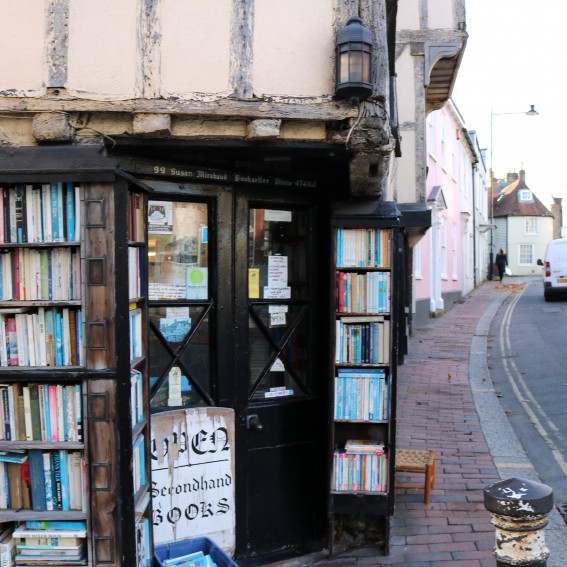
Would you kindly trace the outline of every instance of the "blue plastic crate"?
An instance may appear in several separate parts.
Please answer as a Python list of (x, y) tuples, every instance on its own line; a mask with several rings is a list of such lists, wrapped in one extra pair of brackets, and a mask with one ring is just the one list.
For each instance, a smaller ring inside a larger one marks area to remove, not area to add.
[(167, 559), (172, 559), (196, 552), (201, 551), (206, 555), (210, 555), (218, 567), (238, 567), (238, 565), (219, 547), (209, 538), (203, 537), (191, 539), (154, 546), (154, 556), (159, 565), (163, 567), (163, 562)]

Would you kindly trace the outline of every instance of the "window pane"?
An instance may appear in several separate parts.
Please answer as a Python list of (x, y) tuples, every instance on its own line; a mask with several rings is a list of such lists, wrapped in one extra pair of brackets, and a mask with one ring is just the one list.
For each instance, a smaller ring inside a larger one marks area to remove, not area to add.
[(299, 211), (286, 211), (262, 209), (251, 209), (249, 221), (249, 299), (304, 299), (308, 298), (307, 279), (306, 239), (308, 231), (306, 213)]
[(206, 204), (163, 201), (149, 201), (148, 206), (148, 249), (149, 271), (149, 300), (186, 299), (209, 299), (208, 274), (208, 208)]
[(308, 361), (307, 352), (310, 334), (311, 312), (306, 302), (310, 297), (307, 278), (307, 238), (309, 233), (308, 214), (304, 211), (293, 211), (261, 209), (251, 209), (249, 217), (248, 275), (249, 317), (249, 349), (250, 387), (254, 392), (251, 397), (256, 400), (267, 400), (277, 397), (302, 397), (308, 395)]
[(520, 245), (520, 253), (519, 264), (525, 264), (529, 265), (533, 264), (533, 245)]

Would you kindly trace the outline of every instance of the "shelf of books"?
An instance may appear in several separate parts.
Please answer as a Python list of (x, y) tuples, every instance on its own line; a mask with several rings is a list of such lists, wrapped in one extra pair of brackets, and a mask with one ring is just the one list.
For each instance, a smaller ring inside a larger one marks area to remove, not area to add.
[(147, 341), (147, 327), (146, 316), (147, 312), (146, 273), (147, 250), (146, 245), (146, 212), (144, 195), (131, 190), (128, 196), (128, 269), (130, 378), (130, 419), (132, 446), (131, 464), (133, 492), (134, 520), (132, 536), (135, 546), (136, 567), (145, 567), (151, 564), (152, 559), (151, 530), (151, 517), (149, 472), (150, 466), (148, 445), (150, 437), (148, 417), (149, 411)]
[(388, 517), (393, 511), (393, 472), (390, 460), (394, 445), (393, 405), (395, 401), (395, 356), (391, 353), (394, 342), (393, 250), (396, 233), (390, 226), (381, 227), (377, 220), (365, 226), (342, 219), (333, 226), (334, 260), (333, 286), (334, 290), (334, 360), (332, 366), (331, 410), (332, 416), (329, 505), (331, 554), (337, 540), (336, 531), (337, 522), (351, 515)]
[(0, 217), (0, 480), (0, 523), (0, 561), (2, 565), (55, 564), (59, 561), (85, 563), (88, 557), (87, 531), (89, 504), (87, 432), (85, 421), (85, 388), (84, 293), (81, 244), (83, 231), (81, 209), (83, 198), (83, 184), (73, 181), (52, 181), (45, 183), (5, 183), (0, 188), (0, 202), (3, 213)]
[(37, 155), (48, 163), (40, 174), (24, 170), (22, 163), (29, 164), (24, 150), (0, 162), (0, 329), (0, 565), (81, 565), (113, 567), (132, 565), (147, 567), (151, 564), (151, 519), (146, 317), (146, 194), (116, 173), (116, 166), (95, 150), (82, 148), (61, 152), (42, 149)]

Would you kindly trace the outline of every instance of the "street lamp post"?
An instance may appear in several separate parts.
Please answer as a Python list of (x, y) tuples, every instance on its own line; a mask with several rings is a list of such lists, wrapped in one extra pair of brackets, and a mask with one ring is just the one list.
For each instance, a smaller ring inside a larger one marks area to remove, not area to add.
[[(529, 110), (524, 112), (512, 112), (494, 113), (491, 106), (490, 135), (490, 213), (490, 225), (494, 225), (494, 219), (493, 215), (494, 211), (494, 182), (493, 159), (493, 117), (503, 115), (524, 114), (528, 116), (534, 116), (539, 114), (535, 109), (535, 105), (531, 104)], [(494, 252), (493, 247), (494, 235), (494, 229), (491, 229), (490, 236), (489, 264), (488, 277), (489, 281), (493, 279), (494, 261)]]

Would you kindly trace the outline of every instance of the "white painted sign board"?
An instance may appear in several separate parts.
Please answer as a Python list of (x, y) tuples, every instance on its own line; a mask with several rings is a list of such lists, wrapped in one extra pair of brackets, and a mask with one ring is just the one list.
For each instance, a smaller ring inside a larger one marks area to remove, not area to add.
[(152, 415), (152, 495), (154, 544), (158, 545), (198, 537), (209, 537), (230, 555), (234, 554), (235, 540), (234, 410), (227, 408), (206, 407), (169, 411)]

